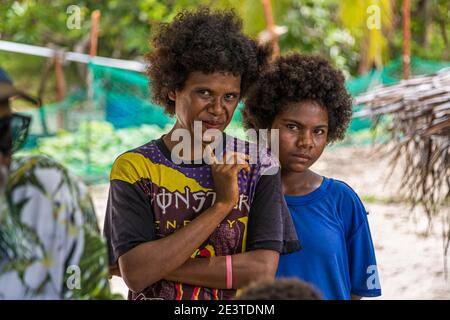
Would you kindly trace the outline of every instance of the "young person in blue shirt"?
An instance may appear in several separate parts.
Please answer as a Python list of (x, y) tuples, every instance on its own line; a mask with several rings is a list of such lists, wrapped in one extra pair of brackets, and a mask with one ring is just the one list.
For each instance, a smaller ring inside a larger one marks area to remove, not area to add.
[(344, 77), (341, 72), (332, 67), (328, 61), (320, 57), (295, 54), (278, 58), (249, 93), (243, 113), (244, 121), (247, 128), (260, 129), (279, 129), (279, 157), (281, 162), (283, 191), (299, 237), (303, 250), (279, 258), (277, 277), (297, 277), (312, 284), (322, 292), (324, 299), (359, 299), (363, 297), (373, 297), (381, 295), (374, 249), (365, 208), (357, 194), (344, 182), (319, 175), (308, 168), (317, 161), (328, 144), (343, 139), (352, 115), (352, 105), (351, 98), (344, 86)]

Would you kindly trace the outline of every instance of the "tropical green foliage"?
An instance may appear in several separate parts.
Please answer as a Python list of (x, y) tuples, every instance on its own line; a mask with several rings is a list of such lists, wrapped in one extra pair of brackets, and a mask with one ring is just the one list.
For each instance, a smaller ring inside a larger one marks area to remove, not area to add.
[[(255, 0), (138, 0), (131, 2), (115, 0), (107, 1), (82, 0), (75, 3), (80, 13), (79, 28), (67, 26), (73, 21), (73, 0), (25, 0), (21, 1), (5, 0), (0, 3), (0, 39), (45, 46), (53, 44), (71, 51), (87, 51), (89, 43), (89, 33), (91, 28), (90, 13), (97, 8), (101, 11), (101, 25), (98, 43), (98, 55), (126, 59), (142, 59), (143, 54), (151, 49), (148, 41), (159, 22), (168, 22), (182, 9), (190, 9), (203, 5), (211, 6), (215, 8), (234, 8), (243, 18), (245, 31), (255, 38), (266, 26), (261, 1)], [(287, 26), (287, 32), (279, 37), (282, 52), (293, 50), (309, 53), (319, 53), (328, 57), (339, 67), (352, 74), (367, 70), (374, 61), (378, 65), (400, 55), (402, 42), (402, 0), (342, 0), (278, 0), (272, 2), (274, 19), (277, 26)], [(419, 0), (411, 2), (412, 54), (419, 57), (439, 60), (449, 58), (450, 7), (447, 0)], [(379, 7), (380, 29), (368, 28), (368, 23), (377, 15), (372, 6)], [(0, 58), (7, 67), (10, 63), (4, 60), (1, 53)]]

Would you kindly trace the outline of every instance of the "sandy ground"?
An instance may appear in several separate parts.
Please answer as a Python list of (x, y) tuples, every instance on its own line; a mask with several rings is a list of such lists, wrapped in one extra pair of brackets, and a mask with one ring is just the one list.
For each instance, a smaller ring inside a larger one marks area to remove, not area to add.
[[(324, 175), (345, 181), (354, 188), (363, 200), (369, 213), (369, 221), (376, 252), (380, 278), (383, 294), (379, 299), (450, 299), (450, 277), (445, 281), (444, 264), (440, 224), (436, 224), (430, 235), (424, 236), (427, 224), (424, 213), (418, 208), (413, 213), (406, 203), (397, 200), (396, 188), (400, 180), (401, 173), (397, 170), (386, 184), (386, 177), (389, 173), (388, 162), (370, 147), (341, 147), (326, 151), (322, 157), (314, 166), (313, 170)], [(91, 187), (91, 189), (100, 225), (103, 226), (104, 215), (108, 189), (107, 185)], [(112, 290), (126, 297), (127, 289), (121, 278), (114, 277), (111, 281)]]

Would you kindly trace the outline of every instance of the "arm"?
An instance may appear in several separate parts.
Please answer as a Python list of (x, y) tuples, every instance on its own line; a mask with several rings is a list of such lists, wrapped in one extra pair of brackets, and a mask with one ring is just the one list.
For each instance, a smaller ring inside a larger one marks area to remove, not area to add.
[(231, 165), (215, 163), (211, 167), (214, 181), (216, 188), (216, 203), (201, 214), (186, 226), (178, 230), (169, 236), (156, 240), (145, 242), (133, 248), (122, 255), (118, 259), (120, 271), (126, 284), (132, 291), (139, 292), (167, 275), (179, 267), (189, 259), (191, 255), (215, 230), (218, 224), (227, 216), (239, 199), (239, 193), (237, 179), (238, 174), (242, 168), (249, 171), (248, 163)]
[[(292, 221), (285, 221), (283, 214), (290, 215), (281, 199), (281, 182), (279, 173), (275, 175), (262, 176), (255, 190), (255, 197), (251, 205), (249, 216), (249, 222), (247, 243), (248, 252), (232, 255), (233, 271), (233, 288), (240, 288), (255, 280), (266, 278), (273, 278), (278, 264), (279, 252), (283, 251), (282, 245), (284, 241), (296, 238), (295, 228), (292, 226), (291, 234), (284, 234), (287, 224)], [(194, 285), (215, 288), (226, 288), (226, 278), (225, 257), (219, 256), (210, 258), (190, 259), (182, 266), (166, 277), (167, 280), (182, 282)]]
[[(198, 286), (222, 289), (226, 289), (226, 271), (225, 256), (216, 256), (218, 257), (191, 259), (188, 259), (182, 266), (166, 276), (167, 280), (185, 283)], [(232, 259), (233, 289), (241, 288), (254, 281), (270, 278), (274, 278), (278, 263), (279, 253), (271, 250), (255, 250), (249, 252), (232, 255)]]
[(119, 258), (119, 268), (125, 282), (132, 291), (139, 292), (155, 282), (161, 279), (174, 270), (179, 267), (191, 256), (192, 252), (202, 244), (216, 228), (234, 206), (229, 204), (216, 203), (186, 226), (180, 229), (169, 236), (156, 240), (147, 242), (139, 245), (127, 252)]
[(111, 279), (112, 277), (113, 276), (122, 277), (118, 264), (114, 264), (116, 265), (110, 265), (109, 268), (109, 273), (108, 278)]

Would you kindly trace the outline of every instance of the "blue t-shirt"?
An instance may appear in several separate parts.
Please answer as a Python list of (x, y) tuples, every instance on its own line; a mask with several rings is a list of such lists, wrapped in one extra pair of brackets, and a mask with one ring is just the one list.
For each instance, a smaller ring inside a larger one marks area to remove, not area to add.
[(301, 196), (285, 196), (303, 250), (280, 257), (277, 273), (277, 277), (297, 277), (311, 284), (321, 291), (324, 299), (351, 299), (350, 294), (367, 297), (381, 296), (381, 289), (379, 281), (375, 255), (365, 208), (356, 193), (344, 182), (324, 177), (320, 187), (307, 195)]

